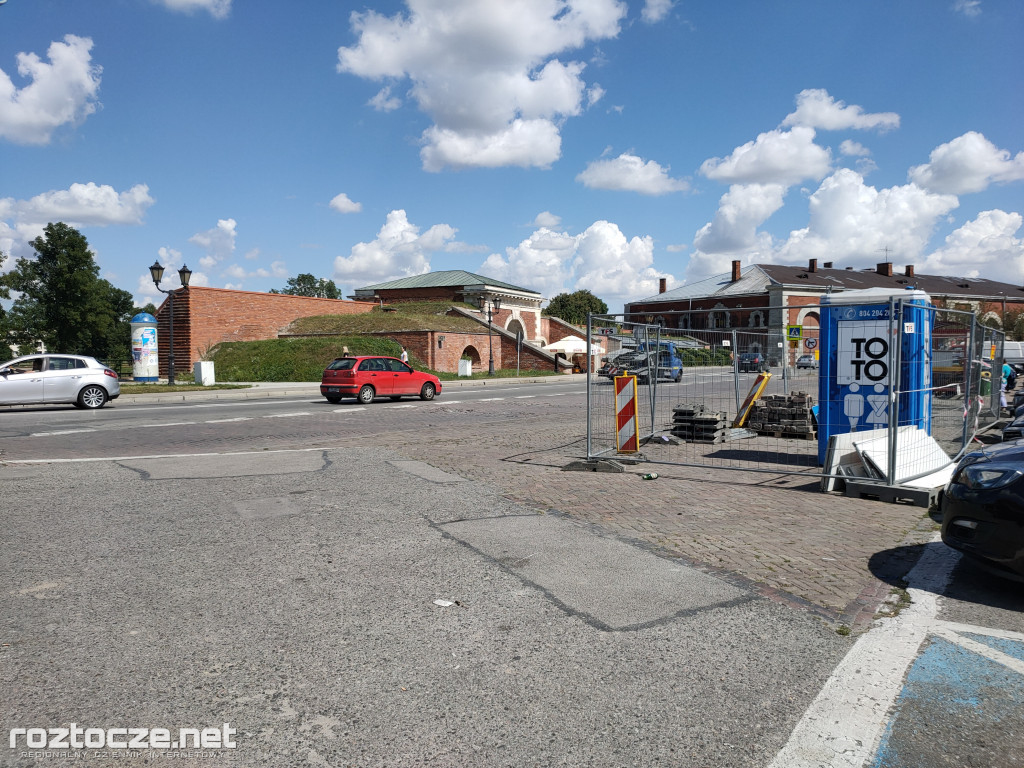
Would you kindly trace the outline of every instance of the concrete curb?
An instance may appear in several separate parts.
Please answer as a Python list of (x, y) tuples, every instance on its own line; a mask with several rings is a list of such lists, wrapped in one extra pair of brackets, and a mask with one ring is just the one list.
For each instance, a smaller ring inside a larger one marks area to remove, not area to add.
[[(203, 401), (229, 401), (304, 396), (320, 398), (319, 382), (253, 382), (240, 384), (250, 388), (204, 391), (200, 390), (184, 392), (123, 395), (112, 402), (116, 405)], [(546, 377), (478, 379), (462, 381), (442, 381), (441, 403), (444, 396), (455, 390), (529, 384), (538, 384), (571, 381), (585, 383), (586, 373)]]

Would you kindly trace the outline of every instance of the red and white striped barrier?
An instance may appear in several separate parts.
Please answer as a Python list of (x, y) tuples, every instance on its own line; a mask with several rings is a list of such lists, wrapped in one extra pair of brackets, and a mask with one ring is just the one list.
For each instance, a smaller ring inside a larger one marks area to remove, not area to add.
[(638, 453), (637, 393), (636, 376), (632, 375), (614, 377), (617, 438), (617, 449), (619, 453)]

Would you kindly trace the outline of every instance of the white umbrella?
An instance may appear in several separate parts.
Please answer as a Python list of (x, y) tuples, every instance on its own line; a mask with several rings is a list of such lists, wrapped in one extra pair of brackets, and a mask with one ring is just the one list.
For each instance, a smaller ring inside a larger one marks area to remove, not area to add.
[[(575, 336), (568, 336), (544, 347), (544, 351), (555, 353), (560, 352), (569, 355), (586, 352), (587, 344), (585, 340)], [(604, 349), (601, 345), (595, 344), (591, 344), (591, 355), (599, 355), (604, 353)]]

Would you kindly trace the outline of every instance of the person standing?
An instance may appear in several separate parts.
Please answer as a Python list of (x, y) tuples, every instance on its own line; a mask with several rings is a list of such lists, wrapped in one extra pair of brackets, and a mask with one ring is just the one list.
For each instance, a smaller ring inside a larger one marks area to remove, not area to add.
[(400, 358), (403, 363), (408, 363), (409, 356), (407, 351), (405, 347), (403, 346), (401, 351)]

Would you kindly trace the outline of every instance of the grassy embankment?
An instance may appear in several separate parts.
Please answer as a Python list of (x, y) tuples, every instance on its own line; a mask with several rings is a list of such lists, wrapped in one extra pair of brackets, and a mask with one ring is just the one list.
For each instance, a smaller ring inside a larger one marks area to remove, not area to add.
[[(485, 327), (467, 318), (444, 315), (451, 303), (420, 302), (395, 305), (360, 315), (334, 315), (302, 318), (291, 324), (286, 333), (300, 336), (248, 342), (224, 342), (214, 347), (204, 358), (213, 361), (217, 382), (304, 382), (319, 381), (325, 366), (331, 360), (342, 355), (346, 346), (352, 355), (378, 354), (398, 357), (402, 347), (395, 341), (383, 336), (371, 335), (417, 330), (480, 333)], [(167, 385), (122, 385), (122, 393), (167, 392)], [(410, 352), (410, 363), (415, 369), (429, 371), (445, 380), (458, 379), (457, 373), (432, 371)], [(179, 372), (180, 389), (202, 389), (193, 384), (190, 372)], [(555, 375), (553, 371), (524, 370), (519, 371), (521, 376)], [(516, 377), (516, 368), (497, 371), (496, 376)], [(487, 372), (473, 374), (473, 378), (487, 378)]]

